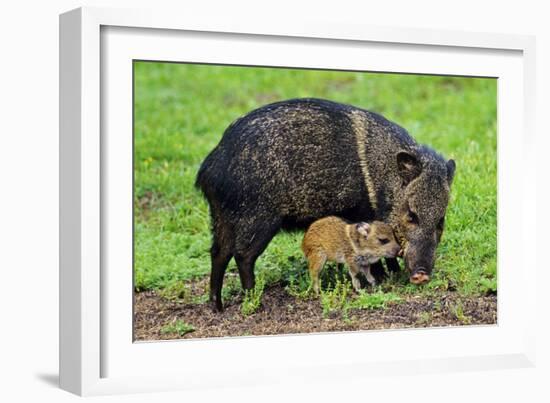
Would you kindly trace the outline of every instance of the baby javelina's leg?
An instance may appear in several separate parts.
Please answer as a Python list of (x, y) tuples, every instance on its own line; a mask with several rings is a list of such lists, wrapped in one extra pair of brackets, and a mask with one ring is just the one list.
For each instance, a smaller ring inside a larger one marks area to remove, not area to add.
[(369, 224), (364, 222), (349, 225), (347, 233), (352, 245), (353, 253), (346, 255), (346, 264), (348, 265), (353, 287), (358, 293), (361, 289), (361, 285), (358, 274), (362, 271), (363, 266), (368, 265), (368, 258), (363, 254), (369, 251), (368, 250), (369, 233), (371, 232), (371, 228)]
[(327, 259), (327, 257), (325, 253), (319, 250), (315, 250), (317, 251), (312, 251), (306, 256), (308, 261), (308, 266), (313, 289), (316, 295), (318, 296), (320, 291), (319, 280), (319, 276), (322, 269)]
[(358, 292), (361, 290), (361, 286), (360, 281), (358, 275), (360, 271), (360, 269), (355, 260), (356, 259), (350, 259), (348, 262), (349, 270), (352, 281), (352, 284), (355, 291)]

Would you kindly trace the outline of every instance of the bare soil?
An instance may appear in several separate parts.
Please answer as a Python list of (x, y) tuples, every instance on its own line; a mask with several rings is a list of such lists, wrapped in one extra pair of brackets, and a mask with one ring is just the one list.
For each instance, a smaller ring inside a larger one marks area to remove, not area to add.
[[(411, 296), (398, 303), (390, 304), (384, 308), (371, 310), (361, 309), (350, 310), (346, 319), (340, 311), (324, 317), (320, 302), (316, 299), (299, 299), (288, 294), (283, 287), (276, 285), (265, 290), (262, 299), (262, 305), (257, 312), (249, 316), (243, 316), (240, 311), (240, 299), (230, 300), (223, 313), (214, 313), (208, 303), (194, 303), (168, 300), (151, 291), (136, 293), (134, 304), (134, 337), (136, 341), (235, 336), (288, 334), (335, 331), (347, 331), (471, 325), (497, 324), (497, 295), (465, 297), (453, 292), (446, 292), (435, 297)], [(182, 336), (176, 333), (164, 333), (160, 331), (168, 324), (174, 324), (178, 319), (193, 326), (195, 330)]]

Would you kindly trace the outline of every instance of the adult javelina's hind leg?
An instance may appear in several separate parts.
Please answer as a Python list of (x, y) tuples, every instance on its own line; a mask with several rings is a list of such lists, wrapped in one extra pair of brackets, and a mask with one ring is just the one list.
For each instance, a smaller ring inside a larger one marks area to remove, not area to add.
[(281, 225), (280, 219), (276, 218), (271, 218), (267, 219), (256, 214), (252, 213), (244, 216), (240, 221), (235, 242), (234, 254), (240, 277), (242, 286), (245, 291), (254, 288), (255, 283), (254, 266), (257, 259), (265, 249), (271, 240), (279, 230)]
[(378, 261), (370, 265), (370, 272), (371, 274), (374, 278), (377, 284), (381, 283), (385, 280), (387, 276), (383, 265), (381, 260)]
[(224, 275), (228, 264), (233, 255), (233, 233), (230, 225), (221, 218), (217, 212), (213, 212), (212, 217), (213, 241), (211, 249), (211, 266), (210, 289), (210, 300), (215, 311), (222, 311), (223, 307), (222, 298), (221, 294), (222, 290)]
[[(379, 284), (385, 280), (387, 276), (384, 266), (381, 259), (377, 262), (373, 263), (370, 267), (370, 271), (371, 275), (375, 278), (377, 283)], [(397, 258), (385, 258), (385, 263), (388, 270), (391, 273), (400, 272), (401, 268)]]

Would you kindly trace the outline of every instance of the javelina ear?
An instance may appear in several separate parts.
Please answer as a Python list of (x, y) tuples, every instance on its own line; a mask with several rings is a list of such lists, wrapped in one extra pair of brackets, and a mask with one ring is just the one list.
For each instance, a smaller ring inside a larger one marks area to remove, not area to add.
[(421, 165), (418, 159), (413, 155), (404, 151), (402, 151), (396, 154), (397, 161), (398, 171), (400, 175), (404, 181), (404, 184), (407, 184), (419, 175), (421, 171)]
[(453, 180), (456, 168), (456, 164), (454, 160), (452, 159), (451, 159), (446, 163), (447, 169), (447, 177), (449, 185), (451, 185)]
[(364, 222), (361, 222), (356, 224), (356, 228), (359, 234), (367, 238), (370, 231), (370, 226), (368, 223)]

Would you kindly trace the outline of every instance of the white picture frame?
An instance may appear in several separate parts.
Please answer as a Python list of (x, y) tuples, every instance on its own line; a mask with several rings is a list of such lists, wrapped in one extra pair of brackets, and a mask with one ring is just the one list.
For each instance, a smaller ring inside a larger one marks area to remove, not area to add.
[[(520, 189), (535, 189), (533, 114), (534, 92), (534, 38), (529, 36), (375, 27), (308, 21), (284, 21), (216, 20), (158, 11), (82, 8), (60, 15), (60, 386), (79, 395), (145, 392), (234, 385), (244, 386), (265, 383), (295, 383), (297, 379), (346, 378), (384, 373), (393, 374), (527, 367), (535, 365), (535, 320), (528, 312), (534, 312), (536, 284), (521, 280), (522, 287), (513, 286), (522, 278), (536, 278), (535, 255), (527, 253), (527, 234), (535, 232), (535, 198)], [(132, 322), (130, 270), (108, 270), (114, 260), (127, 269), (131, 243), (131, 214), (123, 214), (132, 191), (127, 169), (132, 159), (127, 133), (131, 124), (131, 79), (128, 75), (128, 60), (137, 59), (290, 66), (442, 74), (482, 75), (499, 78), (499, 286), (498, 326), (363, 332), (195, 340), (135, 344), (127, 331)], [(369, 355), (353, 354), (355, 347), (366, 341), (391, 345), (395, 348), (370, 351)], [(315, 359), (319, 347), (331, 348), (338, 344), (343, 353), (322, 361)], [(217, 360), (232, 363), (232, 374), (216, 369), (212, 364)], [(512, 232), (522, 234), (521, 248), (512, 249)], [(405, 346), (428, 342), (430, 349), (415, 352)], [(330, 61), (320, 56), (319, 47), (339, 55)], [(273, 60), (283, 50), (294, 62)], [(513, 151), (524, 156), (509, 163)], [(403, 54), (409, 55), (407, 64), (398, 61)], [(373, 56), (369, 62), (362, 59), (366, 54)], [(224, 46), (232, 51), (224, 54)]]

